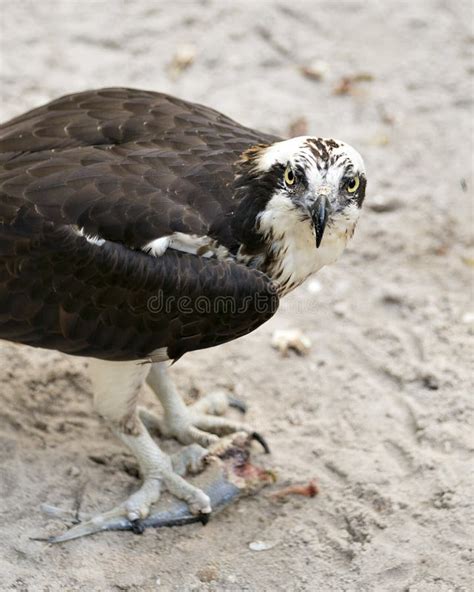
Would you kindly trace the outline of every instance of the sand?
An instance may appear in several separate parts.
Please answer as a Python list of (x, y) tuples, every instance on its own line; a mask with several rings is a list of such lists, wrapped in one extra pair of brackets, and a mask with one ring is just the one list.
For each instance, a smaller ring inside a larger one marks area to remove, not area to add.
[[(281, 485), (316, 478), (321, 491), (314, 499), (294, 497), (275, 503), (264, 494), (239, 502), (205, 526), (146, 531), (141, 537), (128, 533), (108, 533), (54, 547), (29, 538), (58, 531), (61, 525), (44, 518), (38, 510), (42, 501), (69, 507), (81, 493), (83, 509), (107, 509), (138, 486), (134, 461), (93, 414), (85, 360), (2, 342), (0, 346), (0, 590), (33, 591), (178, 591), (467, 592), (473, 589), (470, 566), (472, 539), (472, 338), (474, 317), (472, 219), (472, 9), (469, 2), (438, 0), (400, 1), (226, 2), (213, 0), (191, 2), (1, 1), (1, 121), (65, 93), (103, 86), (122, 85), (165, 91), (215, 107), (243, 123), (285, 136), (296, 124), (314, 134), (341, 138), (358, 147), (366, 161), (369, 180), (367, 202), (354, 239), (342, 259), (288, 296), (273, 320), (249, 336), (215, 349), (185, 356), (171, 371), (188, 399), (222, 387), (249, 403), (248, 420), (267, 436), (274, 454), (264, 460), (255, 448), (255, 458), (276, 470)], [(270, 345), (274, 329), (303, 328), (313, 344), (308, 357), (281, 357)], [(258, 552), (248, 546), (260, 540), (272, 548)], [(143, 393), (147, 405), (158, 408), (150, 393)], [(303, 75), (300, 67), (309, 67), (314, 76)], [(340, 85), (342, 76), (357, 80)]]

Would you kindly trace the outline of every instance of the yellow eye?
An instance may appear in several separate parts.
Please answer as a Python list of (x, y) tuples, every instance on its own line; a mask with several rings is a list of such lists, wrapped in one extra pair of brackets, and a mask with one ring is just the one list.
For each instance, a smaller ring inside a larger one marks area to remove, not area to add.
[(356, 192), (359, 187), (360, 183), (360, 180), (358, 176), (356, 176), (349, 180), (346, 185), (346, 189), (349, 193), (353, 193)]
[(284, 175), (284, 179), (287, 186), (291, 186), (294, 185), (295, 181), (295, 176), (290, 166), (288, 166), (285, 171)]

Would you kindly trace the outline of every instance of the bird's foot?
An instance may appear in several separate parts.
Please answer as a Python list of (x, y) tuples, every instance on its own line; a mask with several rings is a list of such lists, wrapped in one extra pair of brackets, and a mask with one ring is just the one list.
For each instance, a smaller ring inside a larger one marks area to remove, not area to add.
[(110, 530), (120, 530), (130, 528), (139, 535), (144, 529), (142, 522), (150, 513), (152, 505), (158, 501), (163, 491), (167, 490), (174, 496), (186, 502), (191, 514), (198, 516), (205, 522), (211, 510), (210, 497), (200, 489), (187, 482), (182, 476), (187, 473), (197, 473), (203, 470), (209, 452), (197, 444), (191, 444), (172, 456), (161, 453), (159, 465), (147, 474), (140, 489), (134, 493), (124, 502), (112, 510), (91, 517), (79, 513), (74, 517), (71, 512), (64, 511), (47, 505), (42, 505), (42, 510), (47, 514), (54, 517), (71, 519), (78, 524), (62, 534), (48, 539), (51, 543), (62, 542), (103, 531)]
[[(255, 494), (263, 487), (275, 482), (275, 474), (270, 470), (266, 470), (253, 464), (250, 460), (251, 437), (245, 433), (238, 433), (222, 438), (209, 452), (209, 456), (200, 446), (195, 444), (187, 447), (171, 457), (173, 468), (176, 472), (202, 471), (193, 478), (200, 491), (210, 499), (214, 513), (227, 506), (242, 496)], [(150, 508), (147, 517), (136, 520), (130, 520), (127, 504), (133, 497), (117, 508), (94, 517), (82, 512), (54, 507), (46, 504), (42, 504), (42, 511), (49, 516), (75, 525), (62, 535), (46, 538), (35, 537), (35, 539), (52, 543), (63, 542), (87, 535), (110, 530), (131, 530), (140, 535), (146, 528), (155, 527), (177, 526), (199, 522), (206, 523), (210, 514), (202, 513), (193, 515), (187, 505), (173, 496), (164, 495)], [(142, 506), (134, 500), (133, 506)], [(204, 463), (207, 467), (202, 470)]]
[(219, 441), (219, 437), (237, 432), (244, 432), (250, 435), (261, 444), (265, 451), (269, 453), (269, 448), (264, 438), (245, 423), (221, 417), (229, 407), (233, 407), (245, 414), (246, 406), (240, 400), (230, 397), (226, 393), (218, 391), (205, 396), (193, 404), (179, 409), (178, 413), (176, 409), (161, 418), (143, 408), (139, 409), (140, 417), (149, 430), (154, 430), (164, 437), (172, 437), (184, 444), (197, 443), (206, 448)]

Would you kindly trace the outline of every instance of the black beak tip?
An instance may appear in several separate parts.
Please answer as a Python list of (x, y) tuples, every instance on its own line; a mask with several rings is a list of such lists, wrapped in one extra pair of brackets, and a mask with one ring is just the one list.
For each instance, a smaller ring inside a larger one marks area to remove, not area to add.
[(321, 196), (315, 201), (312, 214), (313, 222), (315, 231), (316, 243), (316, 248), (320, 247), (324, 233), (328, 217), (331, 207), (329, 200), (325, 197)]

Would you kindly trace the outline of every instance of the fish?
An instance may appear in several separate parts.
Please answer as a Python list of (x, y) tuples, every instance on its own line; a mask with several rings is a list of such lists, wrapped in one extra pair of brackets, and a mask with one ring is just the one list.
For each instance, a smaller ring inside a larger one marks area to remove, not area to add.
[(193, 484), (201, 489), (209, 496), (213, 510), (211, 514), (195, 515), (191, 513), (187, 504), (170, 495), (164, 493), (146, 518), (133, 521), (118, 515), (114, 518), (113, 514), (114, 510), (96, 517), (73, 509), (65, 509), (46, 504), (41, 504), (41, 510), (46, 516), (72, 524), (71, 528), (60, 534), (47, 537), (31, 537), (35, 540), (55, 544), (106, 531), (130, 531), (141, 535), (146, 529), (168, 527), (182, 526), (199, 522), (205, 524), (217, 514), (241, 498), (257, 494), (265, 487), (276, 482), (276, 476), (274, 471), (256, 465), (251, 462), (251, 445), (253, 438), (252, 434), (238, 432), (222, 438), (209, 449), (209, 455), (205, 458), (205, 469), (192, 480)]

